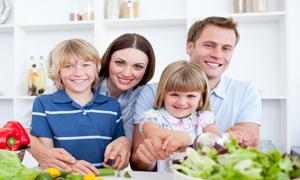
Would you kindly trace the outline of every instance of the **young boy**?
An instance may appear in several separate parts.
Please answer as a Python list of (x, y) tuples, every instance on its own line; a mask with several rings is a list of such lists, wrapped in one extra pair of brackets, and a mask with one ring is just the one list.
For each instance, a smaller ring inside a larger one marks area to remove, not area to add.
[(76, 158), (76, 163), (71, 165), (73, 170), (82, 174), (91, 173), (98, 173), (97, 167), (101, 166), (104, 159), (105, 148), (111, 142), (117, 138), (124, 135), (124, 130), (119, 103), (111, 97), (100, 95), (95, 88), (98, 84), (98, 75), (100, 68), (100, 57), (96, 49), (86, 41), (78, 39), (73, 39), (60, 42), (50, 53), (48, 61), (48, 69), (49, 77), (54, 83), (58, 90), (55, 93), (38, 96), (34, 101), (32, 115), (31, 134), (39, 138), (41, 142), (50, 148), (63, 148)]

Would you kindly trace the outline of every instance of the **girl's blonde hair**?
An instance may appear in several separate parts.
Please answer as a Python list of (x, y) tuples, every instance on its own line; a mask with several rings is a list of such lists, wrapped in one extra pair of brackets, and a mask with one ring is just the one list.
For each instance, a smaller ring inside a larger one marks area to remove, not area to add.
[(101, 59), (99, 54), (96, 48), (88, 42), (84, 40), (80, 39), (69, 39), (71, 40), (67, 40), (63, 41), (54, 47), (54, 48), (50, 53), (48, 59), (48, 64), (47, 68), (48, 72), (48, 77), (54, 82), (55, 86), (59, 89), (63, 89), (64, 87), (60, 75), (60, 68), (65, 64), (69, 63), (70, 59), (70, 57), (73, 57), (77, 62), (80, 58), (86, 61), (90, 61), (96, 64), (96, 70), (95, 68), (96, 74), (95, 72), (96, 76), (92, 86), (95, 87), (98, 85), (99, 79), (98, 74), (100, 70), (101, 66)]
[(191, 91), (197, 91), (201, 92), (201, 99), (198, 106), (197, 111), (202, 110), (210, 110), (210, 99), (208, 81), (205, 73), (200, 67), (195, 64), (185, 61), (177, 61), (168, 65), (164, 70), (162, 74), (158, 85), (156, 98), (154, 105), (154, 109), (159, 109), (165, 105), (163, 101), (165, 96), (167, 92), (174, 91), (180, 92)]

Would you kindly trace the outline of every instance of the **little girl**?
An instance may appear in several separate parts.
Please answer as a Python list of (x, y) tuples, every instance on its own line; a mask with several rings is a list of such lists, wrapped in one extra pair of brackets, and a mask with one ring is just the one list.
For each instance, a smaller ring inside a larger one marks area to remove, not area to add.
[[(177, 61), (172, 63), (166, 67), (162, 74), (158, 85), (156, 99), (154, 104), (154, 108), (144, 113), (141, 118), (140, 131), (144, 138), (149, 138), (153, 136), (159, 136), (163, 141), (162, 148), (168, 156), (174, 152), (179, 151), (193, 143), (197, 136), (198, 136), (204, 132), (219, 134), (218, 130), (214, 123), (214, 114), (210, 110), (210, 106), (208, 81), (204, 72), (199, 66), (186, 61)], [(157, 164), (157, 172), (168, 171), (167, 162), (166, 160), (160, 160)]]

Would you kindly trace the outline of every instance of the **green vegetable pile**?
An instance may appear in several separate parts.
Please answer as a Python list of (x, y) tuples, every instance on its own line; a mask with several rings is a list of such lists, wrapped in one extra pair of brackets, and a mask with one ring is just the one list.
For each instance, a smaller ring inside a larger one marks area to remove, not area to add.
[(29, 169), (22, 165), (18, 156), (15, 152), (6, 150), (0, 150), (0, 180), (34, 180), (35, 178), (38, 174), (37, 170), (33, 168)]
[(259, 180), (263, 179), (270, 180), (280, 180), (300, 178), (300, 161), (297, 157), (293, 157), (286, 154), (282, 155), (277, 150), (272, 150), (266, 154), (261, 152), (255, 148), (243, 148), (238, 145), (236, 140), (233, 139), (227, 142), (222, 146), (217, 144), (212, 148), (208, 149), (204, 148), (200, 148), (196, 150), (189, 148), (187, 150), (187, 158), (178, 164), (174, 163), (171, 168), (192, 177), (213, 180), (217, 180), (221, 179), (226, 180), (236, 179), (243, 180)]

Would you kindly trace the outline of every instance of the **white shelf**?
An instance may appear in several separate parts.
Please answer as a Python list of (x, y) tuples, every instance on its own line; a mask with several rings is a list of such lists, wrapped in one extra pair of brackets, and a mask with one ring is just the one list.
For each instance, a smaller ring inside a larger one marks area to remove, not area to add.
[(287, 96), (261, 96), (261, 99), (264, 100), (287, 100)]
[(53, 31), (60, 30), (74, 30), (89, 29), (93, 29), (95, 24), (94, 21), (71, 21), (73, 22), (60, 23), (54, 24), (56, 23), (50, 24), (21, 24), (16, 26), (18, 27), (28, 31), (38, 31), (55, 30)]
[(103, 20), (103, 25), (105, 25), (107, 27), (133, 27), (131, 26), (139, 27), (144, 26), (142, 27), (149, 26), (160, 26), (179, 25), (185, 25), (186, 23), (186, 17), (180, 17), (176, 18), (169, 18), (151, 19), (144, 19), (140, 18), (132, 19), (117, 19), (113, 20), (107, 19)]
[(0, 27), (0, 33), (3, 32), (13, 32), (14, 28), (14, 25), (10, 24), (1, 24)]
[[(279, 21), (286, 16), (286, 13), (281, 11), (277, 11), (279, 12), (273, 12), (255, 13), (239, 13), (221, 14), (217, 14), (219, 15), (214, 14), (213, 16), (220, 16), (227, 17), (231, 17), (235, 20), (239, 22), (262, 22), (267, 21), (265, 22)], [(208, 16), (200, 16), (198, 17), (191, 17), (190, 20), (192, 23), (200, 19), (203, 19)]]
[(16, 99), (19, 100), (33, 100), (38, 96), (17, 96)]
[(239, 13), (231, 14), (230, 16), (236, 20), (240, 22), (260, 22), (265, 21), (269, 22), (274, 21), (279, 21), (283, 18), (285, 17), (286, 13), (284, 12), (267, 12), (265, 13)]
[(0, 96), (0, 100), (13, 100), (14, 98), (15, 97), (9, 96)]

